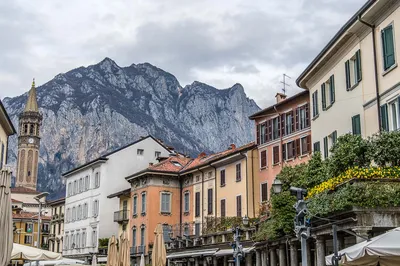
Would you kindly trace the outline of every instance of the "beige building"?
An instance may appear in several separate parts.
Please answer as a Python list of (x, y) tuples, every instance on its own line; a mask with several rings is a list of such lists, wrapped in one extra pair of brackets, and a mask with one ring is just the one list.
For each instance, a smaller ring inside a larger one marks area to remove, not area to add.
[(52, 201), (47, 204), (49, 208), (51, 208), (50, 234), (49, 241), (49, 250), (53, 252), (60, 253), (62, 253), (63, 241), (64, 225), (65, 203), (65, 198), (63, 198), (56, 200)]
[(398, 51), (400, 51), (400, 1), (370, 0), (347, 22), (297, 79), (297, 83), (299, 87), (309, 90), (310, 94), (312, 138), (314, 150), (320, 150), (323, 156), (329, 156), (328, 151), (338, 136), (347, 133), (360, 134), (365, 137), (383, 130), (397, 130), (400, 125), (399, 114), (400, 71), (397, 67), (398, 57)]
[(4, 107), (0, 99), (0, 170), (4, 167), (7, 162), (8, 139), (8, 137), (16, 133), (16, 131)]

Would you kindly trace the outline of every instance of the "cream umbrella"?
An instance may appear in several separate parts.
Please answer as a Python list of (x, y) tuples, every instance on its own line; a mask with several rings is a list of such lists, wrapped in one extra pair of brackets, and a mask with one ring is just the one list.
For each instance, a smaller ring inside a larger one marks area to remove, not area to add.
[(141, 258), (139, 266), (145, 266), (145, 261), (144, 254), (141, 254)]
[(165, 266), (166, 264), (166, 252), (164, 240), (163, 235), (163, 229), (161, 224), (158, 224), (154, 232), (155, 236), (155, 239), (152, 252), (152, 266)]
[(118, 266), (118, 262), (119, 262), (118, 258), (117, 243), (115, 236), (113, 235), (109, 240), (108, 249), (107, 262), (107, 266)]
[(11, 186), (11, 173), (8, 169), (0, 170), (0, 241), (0, 249), (1, 253), (0, 260), (0, 266), (4, 266), (8, 265), (10, 260), (13, 247), (13, 223), (12, 219), (11, 196), (10, 188)]
[(119, 259), (119, 265), (122, 266), (130, 266), (130, 248), (129, 250), (130, 245), (128, 237), (126, 232), (124, 231), (121, 236), (120, 239)]
[(94, 254), (92, 258), (92, 264), (90, 265), (94, 266), (97, 266), (97, 258), (95, 254)]
[(62, 257), (62, 255), (58, 253), (48, 251), (32, 247), (14, 243), (13, 245), (11, 257), (10, 259), (17, 260), (28, 260), (32, 261), (49, 260), (60, 260)]

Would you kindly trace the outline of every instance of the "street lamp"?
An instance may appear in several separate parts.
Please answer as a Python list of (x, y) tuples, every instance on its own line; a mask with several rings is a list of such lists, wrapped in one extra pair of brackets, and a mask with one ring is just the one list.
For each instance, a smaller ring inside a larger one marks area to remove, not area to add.
[(41, 223), (41, 218), (42, 204), (45, 203), (40, 200), (50, 194), (47, 192), (43, 192), (34, 197), (34, 199), (38, 202), (39, 206), (38, 217), (38, 235), (37, 244), (37, 248), (40, 248), (40, 241)]
[[(307, 261), (307, 240), (310, 235), (310, 229), (306, 224), (307, 204), (303, 197), (307, 195), (307, 190), (302, 188), (290, 187), (290, 191), (292, 195), (296, 195), (297, 201), (294, 207), (296, 210), (296, 215), (294, 223), (296, 236), (301, 239), (302, 266), (308, 266)], [(273, 191), (277, 194), (282, 193), (282, 187), (283, 183), (279, 179), (275, 179), (272, 185)]]
[[(241, 244), (240, 243), (240, 239), (241, 235), (240, 234), (242, 230), (241, 230), (239, 226), (238, 226), (232, 230), (234, 234), (234, 243), (232, 244), (233, 250), (234, 248), (233, 254), (233, 258), (234, 256), (236, 266), (240, 266), (240, 261), (244, 254), (243, 253), (243, 248)], [(244, 226), (248, 226), (249, 222), (249, 219), (247, 215), (246, 215), (242, 218), (242, 222)]]

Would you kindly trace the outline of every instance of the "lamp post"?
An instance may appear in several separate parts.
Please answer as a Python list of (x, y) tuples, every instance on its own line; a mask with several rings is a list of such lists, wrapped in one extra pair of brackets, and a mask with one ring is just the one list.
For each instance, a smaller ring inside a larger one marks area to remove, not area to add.
[[(307, 206), (306, 202), (303, 197), (308, 193), (306, 189), (294, 187), (289, 187), (292, 194), (296, 195), (297, 201), (294, 207), (296, 210), (296, 215), (294, 223), (296, 236), (301, 240), (302, 265), (303, 266), (308, 266), (307, 261), (307, 240), (310, 235), (310, 227), (306, 225), (306, 220)], [(283, 184), (279, 179), (275, 179), (272, 186), (274, 193), (278, 194), (282, 192), (282, 188)]]
[(37, 244), (37, 248), (40, 248), (40, 244), (41, 222), (41, 217), (42, 207), (43, 201), (42, 203), (41, 199), (49, 195), (49, 193), (47, 192), (43, 192), (34, 197), (34, 199), (38, 202), (39, 206), (38, 217), (38, 235)]
[[(236, 266), (240, 266), (240, 261), (243, 256), (243, 249), (241, 244), (240, 244), (241, 230), (239, 226), (238, 226), (232, 230), (234, 234), (234, 242), (232, 245), (234, 250), (233, 252), (233, 256), (235, 260), (235, 264)], [(249, 224), (249, 218), (245, 215), (242, 220), (243, 225), (246, 226)]]

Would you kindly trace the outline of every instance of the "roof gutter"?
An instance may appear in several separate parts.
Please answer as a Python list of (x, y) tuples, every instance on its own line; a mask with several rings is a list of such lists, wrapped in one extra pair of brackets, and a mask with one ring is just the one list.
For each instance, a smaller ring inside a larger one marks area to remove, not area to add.
[(375, 28), (376, 30), (376, 25), (375, 25), (368, 23), (361, 18), (362, 14), (361, 13), (358, 17), (358, 21), (367, 26), (371, 28), (372, 36), (373, 53), (374, 63), (375, 88), (377, 104), (378, 124), (379, 128), (378, 131), (380, 134), (382, 127), (381, 115), (380, 104), (379, 85), (377, 63), (377, 57), (376, 40), (375, 42), (376, 37)]

